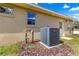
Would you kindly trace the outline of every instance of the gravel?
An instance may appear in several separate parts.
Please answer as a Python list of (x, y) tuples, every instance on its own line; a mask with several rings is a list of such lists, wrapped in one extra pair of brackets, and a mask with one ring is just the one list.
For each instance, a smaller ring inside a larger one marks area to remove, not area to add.
[[(38, 42), (31, 43), (27, 43), (27, 44), (24, 42), (20, 42), (21, 50), (19, 56), (73, 56), (74, 54), (74, 50), (73, 52), (72, 48), (65, 44), (61, 44), (60, 46), (54, 47), (49, 49), (44, 46)], [(26, 47), (30, 44), (34, 44), (35, 46), (35, 48), (30, 48)]]

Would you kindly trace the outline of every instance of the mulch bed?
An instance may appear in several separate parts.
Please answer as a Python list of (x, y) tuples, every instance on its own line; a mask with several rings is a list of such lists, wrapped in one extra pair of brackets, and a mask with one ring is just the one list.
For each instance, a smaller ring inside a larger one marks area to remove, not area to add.
[(26, 44), (25, 42), (20, 42), (21, 49), (20, 54), (20, 56), (72, 56), (74, 53), (72, 49), (72, 48), (65, 44), (61, 44), (60, 46), (51, 48), (49, 49), (47, 48), (43, 45), (38, 42), (34, 42), (33, 44), (35, 45), (35, 48), (27, 48), (28, 44), (31, 44), (29, 43)]

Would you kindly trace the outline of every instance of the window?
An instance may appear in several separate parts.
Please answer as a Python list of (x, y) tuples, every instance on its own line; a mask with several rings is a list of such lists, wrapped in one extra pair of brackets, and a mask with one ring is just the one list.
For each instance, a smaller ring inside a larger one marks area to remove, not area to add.
[(6, 10), (2, 7), (0, 7), (0, 13), (4, 13), (5, 11)]
[(59, 27), (61, 30), (62, 26), (62, 22), (59, 22)]
[(31, 25), (35, 25), (36, 15), (36, 14), (32, 12), (28, 12), (27, 14), (28, 20), (28, 24)]
[(10, 8), (5, 8), (5, 13), (8, 14), (12, 14), (13, 10)]
[(0, 13), (12, 14), (13, 10), (13, 9), (5, 7), (0, 7)]

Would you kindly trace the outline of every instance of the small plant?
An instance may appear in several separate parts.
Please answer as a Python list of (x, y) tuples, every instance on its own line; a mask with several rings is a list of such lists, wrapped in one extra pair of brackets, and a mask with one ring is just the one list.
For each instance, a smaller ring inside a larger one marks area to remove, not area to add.
[(28, 44), (28, 46), (26, 47), (31, 48), (36, 48), (35, 44)]

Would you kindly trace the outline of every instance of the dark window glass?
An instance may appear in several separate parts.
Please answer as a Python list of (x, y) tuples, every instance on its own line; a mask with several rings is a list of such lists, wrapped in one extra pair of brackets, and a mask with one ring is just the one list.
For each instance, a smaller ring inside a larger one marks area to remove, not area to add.
[(32, 12), (28, 12), (27, 16), (28, 18), (28, 24), (31, 25), (35, 25), (36, 15), (36, 14)]
[(0, 7), (0, 13), (4, 13), (5, 11), (6, 10), (2, 7)]
[(13, 11), (13, 9), (5, 7), (0, 7), (0, 13), (2, 13), (11, 14)]

